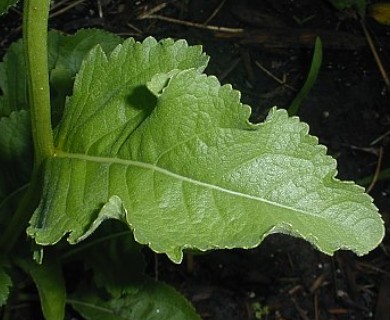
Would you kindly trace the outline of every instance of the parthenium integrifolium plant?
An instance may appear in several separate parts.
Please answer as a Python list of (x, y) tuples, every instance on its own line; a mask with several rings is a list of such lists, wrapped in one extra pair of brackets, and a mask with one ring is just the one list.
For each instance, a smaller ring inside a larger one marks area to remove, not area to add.
[[(138, 42), (131, 38), (125, 40), (101, 30), (81, 30), (72, 36), (53, 31), (47, 34), (48, 0), (27, 0), (24, 5), (24, 39), (11, 45), (0, 66), (0, 83), (3, 94), (0, 98), (0, 158), (1, 164), (0, 203), (0, 301), (6, 315), (17, 297), (12, 294), (20, 272), (28, 273), (36, 285), (45, 319), (63, 319), (66, 303), (87, 319), (200, 319), (192, 307), (175, 289), (144, 276), (144, 261), (139, 249), (145, 244), (156, 253), (165, 253), (174, 263), (181, 263), (185, 249), (204, 251), (215, 249), (256, 247), (269, 234), (280, 232), (305, 239), (322, 252), (330, 254), (339, 249), (347, 249), (362, 255), (375, 248), (383, 239), (384, 227), (377, 209), (362, 188), (351, 182), (341, 182), (336, 177), (336, 162), (308, 131), (308, 126), (282, 109), (272, 108), (263, 123), (249, 122), (250, 107), (240, 102), (240, 93), (228, 85), (221, 85), (217, 79), (204, 73), (209, 59), (200, 46), (190, 46), (183, 40), (164, 39), (160, 41), (150, 37)], [(64, 288), (67, 280), (66, 267), (75, 261), (91, 271), (92, 278), (79, 278), (79, 284), (69, 292)]]

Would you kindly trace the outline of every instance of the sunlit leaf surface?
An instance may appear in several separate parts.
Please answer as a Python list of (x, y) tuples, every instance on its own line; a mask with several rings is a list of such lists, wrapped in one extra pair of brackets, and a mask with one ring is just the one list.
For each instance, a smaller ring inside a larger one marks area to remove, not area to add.
[(208, 61), (198, 47), (190, 47), (183, 41), (165, 40), (160, 42), (148, 37), (142, 44), (128, 39), (108, 56), (97, 46), (86, 59), (75, 82), (74, 94), (68, 102), (55, 139), (56, 153), (46, 164), (43, 198), (32, 219), (28, 232), (40, 244), (47, 245), (57, 243), (66, 234), (70, 243), (75, 243), (85, 238), (105, 219), (112, 218), (122, 220), (130, 226), (137, 241), (147, 245), (155, 251), (165, 253), (175, 262), (180, 262), (185, 248), (204, 250), (235, 247), (248, 248), (257, 246), (267, 235), (277, 232), (287, 233), (305, 239), (324, 252), (330, 254), (339, 249), (351, 249), (361, 256), (379, 245), (384, 233), (383, 223), (371, 198), (359, 187), (350, 182), (341, 182), (336, 179), (336, 161), (326, 154), (326, 148), (318, 144), (317, 138), (308, 135), (308, 126), (295, 117), (288, 117), (286, 110), (271, 109), (265, 121), (260, 124), (249, 123), (250, 107), (240, 104), (240, 94), (228, 85), (222, 86), (215, 77), (208, 77), (201, 73)]

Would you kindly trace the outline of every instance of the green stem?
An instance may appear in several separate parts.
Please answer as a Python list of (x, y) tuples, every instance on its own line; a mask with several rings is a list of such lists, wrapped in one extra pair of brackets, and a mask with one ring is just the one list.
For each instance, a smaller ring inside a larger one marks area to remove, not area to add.
[(41, 178), (42, 166), (45, 160), (52, 156), (54, 150), (51, 123), (50, 95), (47, 45), (48, 30), (48, 21), (50, 5), (50, 0), (25, 0), (24, 5), (24, 16), (23, 27), (28, 90), (31, 122), (34, 147), (34, 169), (32, 175), (32, 180), (26, 193), (19, 205), (15, 213), (7, 226), (6, 231), (0, 236), (0, 248), (5, 252), (10, 252), (24, 230), (40, 198)]
[(48, 36), (48, 21), (50, 5), (50, 0), (26, 0), (24, 6), (24, 18), (23, 29), (26, 58), (29, 100), (35, 156), (35, 168), (41, 167), (42, 162), (53, 154), (53, 141), (51, 123), (50, 96), (48, 58), (47, 40)]

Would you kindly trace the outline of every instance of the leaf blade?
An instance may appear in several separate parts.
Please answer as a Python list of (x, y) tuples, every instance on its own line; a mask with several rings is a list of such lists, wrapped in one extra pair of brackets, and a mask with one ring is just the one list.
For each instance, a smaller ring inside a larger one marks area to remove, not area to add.
[[(69, 103), (68, 126), (62, 126), (59, 135), (57, 153), (48, 163), (44, 198), (35, 214), (28, 232), (41, 244), (52, 244), (69, 232), (68, 240), (72, 243), (82, 240), (105, 203), (114, 196), (122, 202), (119, 219), (125, 218), (138, 242), (149, 245), (155, 252), (164, 252), (175, 262), (181, 262), (183, 249), (190, 248), (204, 250), (239, 247), (248, 248), (256, 246), (270, 233), (283, 232), (304, 238), (329, 255), (339, 249), (350, 249), (362, 255), (379, 244), (384, 234), (383, 223), (370, 197), (364, 194), (363, 189), (349, 182), (341, 182), (334, 178), (337, 172), (335, 160), (326, 155), (326, 148), (317, 144), (318, 140), (308, 134), (308, 126), (295, 117), (289, 118), (286, 111), (273, 109), (264, 123), (255, 125), (249, 122), (250, 108), (241, 104), (239, 94), (229, 86), (221, 86), (215, 78), (201, 75), (198, 70), (191, 69), (172, 73), (167, 81), (152, 80), (150, 88), (156, 97), (155, 105), (146, 113), (137, 118), (140, 113), (131, 103), (125, 104), (114, 97), (112, 105), (98, 104), (98, 113), (94, 107), (95, 95), (90, 94), (78, 108), (82, 95)], [(116, 63), (96, 52), (97, 59), (81, 73), (79, 81), (86, 79), (86, 86), (102, 76), (99, 70), (94, 74), (94, 65)], [(122, 122), (119, 138), (115, 125), (116, 114), (106, 122), (101, 130), (96, 130), (99, 118), (112, 117), (114, 107), (131, 109)], [(59, 227), (53, 230), (53, 221), (60, 222)], [(129, 131), (125, 125), (134, 120)], [(131, 57), (135, 54), (126, 50)], [(117, 147), (111, 147), (119, 140)]]

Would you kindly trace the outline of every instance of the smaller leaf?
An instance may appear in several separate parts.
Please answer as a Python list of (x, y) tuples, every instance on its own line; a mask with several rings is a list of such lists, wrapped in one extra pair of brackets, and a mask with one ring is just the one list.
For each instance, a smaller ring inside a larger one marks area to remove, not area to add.
[[(144, 275), (145, 263), (144, 258), (140, 251), (142, 246), (135, 242), (132, 233), (125, 225), (113, 220), (105, 222), (90, 238), (78, 246), (82, 248), (84, 246), (89, 250), (80, 250), (78, 255), (93, 272), (95, 284), (100, 288), (104, 288), (109, 294), (115, 298), (119, 298), (122, 294), (137, 292), (140, 284), (144, 279)], [(107, 269), (107, 261), (109, 261), (110, 267)]]
[(0, 116), (8, 116), (13, 111), (17, 111), (23, 109), (27, 109), (28, 102), (27, 101), (26, 74), (26, 70), (24, 58), (23, 42), (20, 40), (13, 43), (8, 49), (0, 65), (0, 86), (2, 93), (0, 96)]
[[(20, 200), (20, 194), (18, 190), (23, 186), (29, 182), (33, 164), (33, 155), (31, 133), (31, 128), (29, 112), (24, 110), (10, 112), (9, 116), (1, 117), (0, 120), (0, 190), (0, 222), (4, 211), (9, 218), (9, 213), (14, 211), (9, 208), (11, 203), (13, 208), (18, 202), (14, 200)], [(7, 204), (2, 202), (7, 199)]]
[(0, 306), (4, 305), (7, 301), (10, 291), (11, 286), (12, 288), (12, 282), (11, 278), (6, 271), (6, 266), (7, 268), (6, 262), (4, 258), (0, 257)]
[(73, 35), (66, 35), (56, 32), (50, 32), (49, 37), (49, 59), (50, 75), (53, 111), (52, 114), (54, 124), (57, 124), (61, 118), (67, 96), (71, 95), (76, 74), (79, 70), (82, 63), (87, 53), (97, 45), (101, 47), (106, 54), (110, 53), (118, 45), (123, 42), (123, 39), (116, 35), (99, 29), (81, 29)]
[(28, 184), (24, 185), (17, 189), (11, 192), (8, 184), (1, 171), (0, 174), (0, 234), (4, 231), (9, 221), (9, 217), (15, 212), (27, 189)]
[[(49, 68), (51, 75), (51, 90), (53, 110), (55, 118), (59, 118), (62, 114), (63, 108), (65, 101), (65, 94), (69, 94), (74, 82), (74, 78), (79, 69), (84, 58), (89, 51), (94, 47), (99, 44), (105, 53), (109, 53), (119, 44), (123, 41), (120, 37), (102, 30), (94, 29), (83, 29), (72, 35), (63, 34), (57, 31), (50, 31), (48, 37), (48, 44)], [(12, 44), (7, 51), (0, 65), (0, 86), (2, 93), (0, 96), (0, 116), (7, 116), (13, 111), (24, 109), (28, 109), (28, 104), (26, 82), (26, 71), (24, 57), (23, 41), (20, 39)]]
[(116, 46), (123, 42), (123, 39), (112, 33), (103, 30), (95, 29), (81, 29), (72, 35), (67, 35), (52, 31), (51, 33), (55, 33), (59, 36), (57, 49), (54, 45), (50, 48), (51, 58), (53, 65), (53, 69), (62, 68), (70, 70), (74, 76), (80, 68), (82, 62), (89, 51), (99, 44), (105, 53), (109, 53), (113, 51)]
[(367, 4), (367, 0), (328, 0), (335, 8), (339, 10), (354, 9), (362, 16), (364, 16), (366, 11)]
[(0, 15), (7, 13), (10, 8), (11, 7), (16, 5), (19, 1), (20, 0), (0, 0)]
[(46, 254), (43, 264), (38, 264), (30, 260), (26, 260), (18, 261), (23, 269), (30, 274), (37, 288), (40, 298), (43, 314), (46, 320), (63, 320), (65, 316), (65, 305), (66, 291), (60, 262), (55, 258), (48, 254)]
[(165, 284), (145, 279), (144, 283), (140, 285), (136, 294), (128, 294), (118, 298), (104, 299), (96, 293), (96, 290), (81, 290), (68, 300), (72, 307), (82, 315), (87, 320), (182, 320), (200, 320), (200, 318), (192, 306), (184, 297), (171, 287)]
[(30, 132), (31, 128), (29, 113), (25, 110), (11, 112), (9, 116), (0, 118), (0, 159), (7, 161), (15, 161), (15, 159), (26, 159), (28, 153), (32, 154), (31, 146), (32, 148), (31, 136)]

